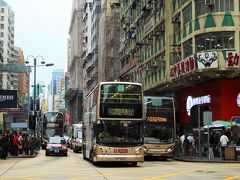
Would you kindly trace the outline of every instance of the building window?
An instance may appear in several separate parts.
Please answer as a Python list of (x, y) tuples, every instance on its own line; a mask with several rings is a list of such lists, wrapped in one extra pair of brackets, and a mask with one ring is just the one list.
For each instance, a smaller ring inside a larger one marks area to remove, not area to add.
[(1, 16), (1, 21), (4, 21), (4, 16)]
[(185, 58), (193, 54), (193, 50), (192, 45), (193, 47), (192, 43), (192, 39), (190, 39), (186, 41), (183, 43), (183, 49), (184, 55), (183, 53), (184, 58)]
[(4, 8), (1, 8), (1, 13), (4, 13)]
[(200, 15), (205, 14), (209, 12), (219, 12), (234, 11), (234, 0), (212, 0), (213, 4), (209, 6), (205, 5), (205, 0), (195, 0), (195, 3), (196, 17)]
[(213, 33), (208, 33), (199, 35), (195, 37), (195, 39), (196, 51), (198, 52), (206, 50), (217, 49), (233, 49), (234, 47), (234, 32), (211, 32)]
[(4, 37), (4, 33), (2, 31), (1, 33), (1, 37)]
[(4, 24), (1, 24), (0, 27), (2, 29), (4, 29)]
[(183, 9), (183, 18), (184, 24), (185, 24), (192, 20), (192, 3), (191, 3)]

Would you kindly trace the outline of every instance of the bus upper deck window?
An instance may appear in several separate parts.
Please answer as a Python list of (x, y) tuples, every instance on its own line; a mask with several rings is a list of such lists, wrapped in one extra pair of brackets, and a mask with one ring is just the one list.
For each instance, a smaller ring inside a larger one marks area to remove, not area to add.
[(124, 92), (124, 85), (118, 85), (117, 87), (117, 91), (120, 92)]

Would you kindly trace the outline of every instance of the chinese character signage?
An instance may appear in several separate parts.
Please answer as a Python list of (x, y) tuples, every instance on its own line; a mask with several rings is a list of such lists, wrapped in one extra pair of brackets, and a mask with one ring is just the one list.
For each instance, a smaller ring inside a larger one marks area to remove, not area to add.
[(180, 76), (194, 71), (196, 67), (195, 62), (195, 60), (193, 56), (189, 56), (191, 57), (188, 57), (178, 62), (170, 67), (170, 76), (171, 78), (175, 78)]
[(239, 68), (239, 52), (235, 51), (226, 51), (226, 59), (225, 57), (226, 61), (226, 68)]
[(218, 68), (218, 62), (217, 51), (211, 51), (213, 52), (209, 52), (197, 53), (197, 65), (198, 69), (205, 69), (214, 68)]

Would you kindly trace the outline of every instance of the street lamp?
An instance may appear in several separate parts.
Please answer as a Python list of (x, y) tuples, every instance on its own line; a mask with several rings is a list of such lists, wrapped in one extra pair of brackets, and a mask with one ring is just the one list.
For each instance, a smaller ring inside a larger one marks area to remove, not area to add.
[[(33, 111), (35, 120), (37, 119), (35, 118), (36, 116), (36, 67), (39, 66), (51, 66), (55, 65), (53, 63), (47, 64), (45, 64), (44, 58), (40, 55), (39, 55), (36, 57), (35, 57), (31, 55), (29, 55), (26, 59), (25, 64), (29, 64), (29, 60), (33, 60), (34, 64), (32, 66), (30, 65), (29, 67), (34, 67), (34, 90), (33, 105)], [(41, 60), (41, 65), (37, 65), (37, 60)], [(34, 134), (35, 136), (35, 133)]]

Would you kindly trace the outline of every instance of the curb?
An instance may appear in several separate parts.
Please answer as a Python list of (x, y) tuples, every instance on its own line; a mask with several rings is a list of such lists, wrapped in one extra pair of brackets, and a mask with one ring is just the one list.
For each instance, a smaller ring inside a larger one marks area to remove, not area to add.
[(203, 159), (199, 159), (191, 158), (193, 159), (187, 158), (174, 158), (174, 160), (186, 162), (197, 162), (212, 163), (240, 163), (240, 161), (230, 160), (211, 160)]

